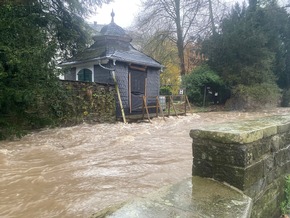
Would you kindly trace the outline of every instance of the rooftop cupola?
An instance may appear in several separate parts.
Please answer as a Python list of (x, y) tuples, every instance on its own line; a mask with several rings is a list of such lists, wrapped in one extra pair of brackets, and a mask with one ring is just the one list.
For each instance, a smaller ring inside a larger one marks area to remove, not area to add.
[(127, 34), (126, 33), (124, 29), (117, 25), (114, 21), (115, 14), (113, 10), (112, 9), (111, 15), (112, 19), (110, 24), (104, 26), (100, 31), (101, 35), (105, 36), (106, 39), (112, 39), (127, 42), (131, 42), (132, 40), (132, 38)]

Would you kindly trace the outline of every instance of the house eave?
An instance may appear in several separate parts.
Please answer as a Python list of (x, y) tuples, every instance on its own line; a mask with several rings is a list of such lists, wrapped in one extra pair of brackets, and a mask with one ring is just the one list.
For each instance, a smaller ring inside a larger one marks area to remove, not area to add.
[(116, 61), (122, 62), (130, 64), (142, 65), (146, 67), (151, 67), (161, 69), (163, 68), (163, 65), (156, 63), (157, 64), (152, 64), (147, 62), (143, 62), (139, 60), (137, 61), (136, 61), (132, 59), (126, 59), (118, 57), (111, 55), (106, 57), (111, 60)]
[(142, 65), (146, 67), (150, 67), (157, 68), (162, 70), (162, 69), (164, 66), (158, 63), (154, 64), (140, 61), (141, 60), (136, 61), (133, 59), (123, 58), (117, 57), (113, 55), (108, 55), (110, 56), (101, 57), (85, 60), (78, 61), (74, 61), (66, 62), (58, 64), (59, 67), (66, 67), (73, 66), (82, 65), (90, 63), (97, 64), (106, 64), (110, 61), (109, 60), (122, 62), (130, 64), (133, 64)]
[(96, 58), (85, 60), (76, 61), (66, 62), (58, 64), (58, 66), (63, 67), (73, 66), (78, 65), (82, 65), (88, 63), (103, 64), (107, 64), (109, 61), (110, 60), (106, 57), (99, 57), (97, 58)]

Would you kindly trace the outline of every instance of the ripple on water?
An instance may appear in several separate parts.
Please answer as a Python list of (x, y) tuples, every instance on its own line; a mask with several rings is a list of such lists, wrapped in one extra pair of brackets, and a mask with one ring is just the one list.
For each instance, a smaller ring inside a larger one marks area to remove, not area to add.
[(57, 217), (89, 217), (92, 213), (109, 206), (152, 191), (164, 185), (174, 183), (190, 176), (192, 163), (190, 129), (202, 126), (277, 114), (284, 114), (289, 113), (290, 109), (278, 109), (278, 111), (248, 112), (218, 112), (204, 113), (175, 117), (153, 119), (152, 123), (112, 124), (82, 124), (78, 126), (62, 128), (48, 129), (30, 134), (17, 141), (0, 141), (0, 217), (28, 217), (40, 217), (44, 218)]

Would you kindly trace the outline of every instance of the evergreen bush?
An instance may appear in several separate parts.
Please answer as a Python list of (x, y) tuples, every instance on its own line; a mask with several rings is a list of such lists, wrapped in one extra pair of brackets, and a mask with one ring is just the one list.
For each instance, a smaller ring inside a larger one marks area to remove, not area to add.
[(172, 89), (168, 86), (164, 86), (160, 88), (160, 95), (172, 95)]
[(290, 99), (290, 90), (288, 89), (289, 90), (284, 90), (282, 94), (281, 105), (283, 107), (289, 107)]
[(190, 101), (199, 106), (203, 105), (204, 98), (206, 94), (206, 102), (207, 104), (213, 101), (214, 94), (218, 92), (218, 99), (219, 103), (223, 103), (228, 96), (229, 91), (225, 86), (225, 85), (219, 75), (218, 75), (207, 66), (203, 64), (203, 66), (198, 67), (195, 69), (189, 74), (185, 76), (184, 77), (182, 82), (184, 87), (186, 88), (186, 93)]
[(281, 208), (281, 212), (284, 216), (285, 215), (290, 213), (290, 175), (286, 175), (288, 176), (285, 176), (285, 189), (284, 187), (285, 200), (281, 203), (280, 208)]

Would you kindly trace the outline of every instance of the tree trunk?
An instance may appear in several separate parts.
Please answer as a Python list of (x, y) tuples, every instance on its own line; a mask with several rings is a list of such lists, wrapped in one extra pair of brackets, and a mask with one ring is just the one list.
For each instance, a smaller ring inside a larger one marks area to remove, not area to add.
[(180, 0), (175, 0), (175, 9), (176, 17), (175, 22), (177, 30), (177, 41), (178, 55), (180, 63), (180, 74), (181, 76), (185, 75), (184, 51), (184, 47), (183, 30), (181, 25), (180, 8)]
[(213, 12), (212, 7), (212, 0), (208, 0), (209, 6), (209, 11), (210, 21), (212, 29), (213, 36), (214, 35), (216, 34), (216, 30), (214, 22)]

